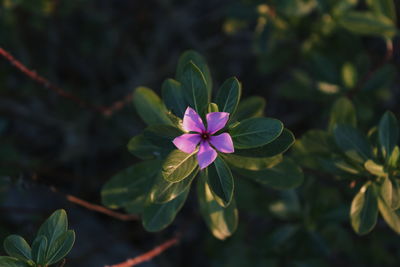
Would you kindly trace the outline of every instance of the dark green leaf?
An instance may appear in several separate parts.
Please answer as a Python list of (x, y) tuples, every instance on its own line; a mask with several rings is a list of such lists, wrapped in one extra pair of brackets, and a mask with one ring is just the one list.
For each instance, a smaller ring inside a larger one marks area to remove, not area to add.
[(151, 186), (155, 176), (161, 171), (161, 161), (155, 160), (147, 161), (136, 164), (120, 172), (112, 177), (103, 187), (101, 193), (103, 204), (114, 209), (124, 207), (132, 213), (140, 213), (143, 207), (146, 195)]
[(168, 149), (170, 150), (174, 148), (174, 146), (172, 142), (175, 137), (179, 136), (184, 133), (183, 132), (177, 128), (173, 126), (167, 125), (154, 125), (147, 127), (143, 132), (144, 137), (153, 144), (162, 148)]
[(235, 113), (231, 119), (233, 121), (242, 121), (242, 120), (254, 117), (258, 117), (263, 116), (266, 103), (264, 99), (264, 98), (258, 96), (254, 96), (245, 99), (240, 102), (237, 109)]
[(224, 154), (222, 155), (226, 162), (230, 165), (237, 168), (249, 170), (261, 170), (269, 168), (274, 166), (280, 162), (282, 161), (282, 155), (278, 155), (273, 157), (267, 157), (263, 158), (257, 157), (258, 158), (240, 156), (235, 154)]
[(287, 151), (295, 142), (295, 138), (292, 132), (288, 129), (284, 128), (280, 136), (271, 142), (265, 145), (256, 148), (248, 149), (236, 149), (235, 154), (240, 156), (261, 158), (272, 157), (283, 153)]
[(198, 199), (201, 213), (207, 225), (215, 237), (222, 240), (232, 235), (236, 230), (238, 222), (238, 212), (236, 208), (236, 204), (234, 198), (231, 202), (230, 205), (226, 208), (221, 207), (214, 198), (209, 185), (207, 182), (207, 170), (201, 171), (201, 174), (197, 186)]
[(34, 262), (38, 264), (43, 265), (46, 263), (46, 258), (47, 254), (46, 252), (49, 246), (48, 247), (48, 242), (46, 237), (43, 235), (38, 235), (33, 242), (32, 247), (32, 258)]
[(354, 33), (364, 35), (380, 36), (382, 37), (391, 38), (397, 34), (397, 30), (392, 20), (382, 15), (369, 12), (363, 12), (353, 11), (345, 14), (340, 17), (338, 22), (342, 26), (348, 30)]
[(396, 233), (400, 234), (400, 215), (398, 211), (393, 210), (391, 206), (387, 204), (385, 200), (381, 198), (378, 199), (378, 204), (379, 210), (382, 216), (386, 222)]
[(186, 66), (183, 71), (183, 74), (181, 80), (182, 88), (185, 98), (189, 105), (196, 110), (198, 114), (202, 114), (207, 106), (210, 98), (207, 88), (206, 82), (203, 75), (197, 66), (190, 62)]
[(230, 129), (230, 132), (235, 148), (242, 149), (252, 148), (262, 146), (267, 144), (271, 142), (277, 138), (281, 134), (283, 130), (283, 124), (279, 120), (270, 118), (251, 118), (242, 121), (239, 125)]
[(374, 12), (374, 13), (379, 14), (391, 19), (394, 22), (396, 22), (396, 9), (395, 5), (394, 0), (367, 0), (367, 2), (371, 8)]
[(221, 157), (217, 157), (212, 165), (208, 169), (208, 183), (216, 201), (223, 207), (227, 207), (230, 203), (232, 199), (233, 195), (234, 187), (234, 182), (232, 174), (230, 169), (226, 163), (225, 163)]
[(392, 199), (391, 206), (394, 210), (398, 210), (400, 207), (400, 185), (398, 180), (397, 179), (393, 179), (392, 182)]
[(212, 85), (212, 80), (209, 68), (208, 67), (206, 61), (203, 56), (196, 52), (192, 50), (188, 50), (183, 53), (180, 57), (178, 62), (177, 71), (177, 79), (182, 82), (185, 69), (186, 65), (191, 62), (192, 62), (199, 68), (205, 79), (206, 85), (207, 83), (208, 94), (211, 95)]
[(334, 104), (331, 110), (330, 116), (329, 127), (329, 131), (333, 131), (333, 130), (337, 124), (342, 124), (351, 126), (356, 127), (357, 122), (356, 113), (355, 109), (351, 101), (347, 98), (342, 97), (344, 98), (339, 98)]
[(284, 190), (294, 188), (302, 184), (304, 178), (302, 170), (291, 160), (286, 157), (284, 160), (271, 168), (257, 171), (234, 168), (234, 171), (243, 176), (263, 185), (279, 190)]
[(142, 135), (133, 136), (135, 137), (131, 138), (127, 146), (128, 149), (130, 153), (131, 153), (135, 156), (143, 160), (158, 158), (165, 153), (165, 149), (155, 145), (149, 141), (141, 134)]
[(12, 257), (4, 256), (0, 256), (0, 266), (5, 267), (28, 267), (30, 266), (26, 263), (22, 261)]
[(180, 181), (186, 178), (189, 174), (193, 172), (193, 171), (197, 165), (196, 157), (196, 153), (189, 154), (178, 150), (173, 150), (168, 156), (164, 162), (162, 168), (162, 172), (164, 179), (171, 183), (175, 183)]
[(379, 124), (378, 135), (382, 153), (384, 157), (388, 159), (391, 155), (393, 150), (397, 144), (398, 143), (399, 135), (399, 128), (397, 120), (393, 113), (387, 111), (382, 117)]
[(191, 184), (193, 180), (196, 176), (198, 172), (197, 168), (186, 178), (181, 181), (176, 183), (172, 183), (165, 180), (161, 173), (157, 176), (150, 192), (150, 201), (154, 203), (163, 203), (168, 202), (174, 199), (184, 192)]
[(350, 158), (358, 162), (363, 163), (368, 159), (370, 159), (372, 155), (371, 147), (367, 140), (365, 136), (356, 129), (350, 126), (344, 125), (337, 125), (334, 130), (334, 135), (335, 141), (339, 148)]
[(167, 110), (163, 103), (156, 93), (152, 90), (148, 88), (144, 87), (139, 87), (135, 89), (133, 96), (133, 100), (136, 110), (142, 119), (147, 125), (162, 124), (172, 124), (167, 115), (166, 116)]
[(171, 201), (163, 204), (149, 203), (144, 209), (142, 222), (145, 229), (150, 232), (156, 232), (162, 230), (172, 223), (175, 218), (177, 214), (183, 206), (190, 190), (190, 187), (187, 187), (187, 189), (177, 197)]
[(15, 258), (25, 261), (32, 259), (31, 254), (31, 249), (29, 245), (25, 240), (25, 239), (18, 235), (9, 235), (4, 241), (3, 246), (4, 244), (4, 249), (7, 253), (9, 255)]
[(75, 232), (72, 230), (68, 230), (56, 240), (52, 247), (49, 247), (47, 255), (46, 262), (49, 265), (54, 264), (61, 260), (69, 253), (73, 246), (75, 241)]
[(356, 195), (353, 200), (351, 206), (350, 214), (351, 222), (353, 228), (357, 234), (362, 235), (369, 233), (375, 226), (377, 220), (378, 210), (377, 196), (375, 194), (373, 186), (369, 184), (365, 184)]
[(183, 118), (184, 113), (188, 105), (186, 102), (184, 94), (181, 85), (178, 81), (172, 79), (168, 79), (163, 83), (162, 88), (162, 97), (167, 108), (173, 112), (176, 115), (181, 118)]
[(234, 77), (233, 77), (227, 80), (223, 83), (221, 87), (218, 91), (216, 98), (216, 102), (219, 107), (221, 112), (227, 112), (231, 114), (231, 117), (235, 112), (236, 110), (240, 100), (241, 94), (241, 85), (238, 80)]

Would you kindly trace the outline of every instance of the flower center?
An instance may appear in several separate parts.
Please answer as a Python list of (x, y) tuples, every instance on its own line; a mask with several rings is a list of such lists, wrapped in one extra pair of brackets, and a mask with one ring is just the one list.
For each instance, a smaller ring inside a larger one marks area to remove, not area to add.
[(208, 140), (210, 136), (208, 133), (203, 133), (202, 132), (201, 137), (203, 140)]

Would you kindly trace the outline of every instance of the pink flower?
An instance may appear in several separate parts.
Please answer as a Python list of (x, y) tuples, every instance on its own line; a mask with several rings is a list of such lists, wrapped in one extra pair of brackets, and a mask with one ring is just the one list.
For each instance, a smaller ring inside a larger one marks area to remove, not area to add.
[(225, 112), (211, 112), (206, 115), (207, 125), (206, 129), (200, 116), (192, 108), (188, 107), (185, 112), (183, 120), (183, 129), (188, 132), (195, 132), (194, 134), (188, 133), (175, 138), (173, 141), (174, 145), (180, 150), (186, 153), (193, 153), (196, 149), (198, 144), (200, 143), (198, 152), (197, 153), (197, 157), (200, 169), (204, 169), (216, 159), (217, 155), (216, 149), (223, 153), (233, 153), (234, 149), (232, 139), (228, 133), (224, 133), (214, 136), (214, 134), (225, 126), (229, 118), (229, 113)]

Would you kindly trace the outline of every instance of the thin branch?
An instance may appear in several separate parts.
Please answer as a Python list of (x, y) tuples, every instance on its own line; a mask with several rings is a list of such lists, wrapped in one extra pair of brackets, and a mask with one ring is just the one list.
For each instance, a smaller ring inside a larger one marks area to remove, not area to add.
[(121, 109), (131, 102), (132, 98), (132, 93), (128, 94), (120, 100), (113, 103), (109, 106), (100, 106), (94, 105), (83, 100), (76, 95), (70, 92), (66, 91), (58, 86), (53, 84), (47, 79), (40, 75), (35, 71), (30, 69), (4, 49), (0, 46), (0, 56), (7, 60), (9, 63), (20, 71), (26, 76), (37, 83), (50, 90), (51, 90), (60, 96), (73, 102), (79, 105), (80, 107), (89, 109), (93, 111), (101, 114), (108, 117), (112, 115), (117, 111)]
[(117, 264), (104, 266), (107, 267), (130, 267), (135, 266), (142, 263), (150, 260), (164, 252), (164, 251), (178, 243), (181, 239), (177, 236), (168, 240), (160, 245), (145, 253), (134, 258), (126, 260), (127, 261)]
[(59, 191), (53, 186), (49, 188), (54, 192), (60, 193), (61, 194), (70, 202), (90, 210), (98, 212), (104, 214), (122, 221), (134, 221), (138, 220), (138, 216), (131, 214), (126, 214), (117, 212), (100, 205), (94, 204), (84, 200), (72, 195), (62, 193)]

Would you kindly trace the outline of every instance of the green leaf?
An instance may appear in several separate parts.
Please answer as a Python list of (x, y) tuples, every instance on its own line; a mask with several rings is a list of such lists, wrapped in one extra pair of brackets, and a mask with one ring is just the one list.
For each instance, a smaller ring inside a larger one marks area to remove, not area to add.
[(251, 118), (249, 119), (243, 120), (240, 124), (230, 130), (230, 132), (235, 148), (242, 149), (253, 148), (265, 145), (271, 142), (280, 136), (283, 130), (283, 124), (279, 120), (270, 118)]
[(38, 264), (43, 265), (46, 263), (46, 258), (47, 254), (46, 252), (49, 246), (48, 245), (48, 241), (45, 235), (38, 235), (33, 242), (32, 247), (32, 258), (34, 262)]
[(243, 169), (252, 170), (261, 170), (273, 167), (277, 164), (282, 161), (282, 155), (279, 155), (272, 157), (259, 158), (249, 157), (240, 156), (235, 154), (222, 154), (223, 157), (228, 164), (234, 167)]
[(268, 169), (256, 171), (237, 168), (232, 169), (239, 174), (247, 178), (252, 180), (265, 186), (271, 187), (278, 190), (282, 190), (291, 189), (297, 187), (302, 184), (304, 177), (302, 170), (291, 160), (289, 158), (285, 158), (285, 159), (276, 165)]
[(148, 88), (144, 87), (139, 87), (135, 89), (133, 96), (133, 102), (137, 112), (142, 119), (147, 125), (160, 124), (172, 124), (170, 120), (166, 114), (167, 110), (163, 103), (156, 93), (152, 90)]
[(394, 22), (396, 22), (396, 9), (395, 4), (393, 0), (367, 0), (368, 5), (369, 5), (374, 12), (376, 14), (380, 14), (389, 18)]
[(13, 257), (24, 261), (28, 261), (32, 259), (31, 254), (31, 249), (29, 245), (25, 240), (24, 238), (18, 235), (9, 235), (4, 241), (3, 245), (5, 250), (7, 254)]
[(263, 116), (266, 104), (264, 98), (257, 96), (253, 96), (240, 101), (240, 102), (237, 109), (235, 113), (231, 119), (231, 121), (242, 121), (242, 120), (254, 117), (259, 117)]
[(381, 150), (384, 157), (388, 159), (391, 155), (393, 150), (397, 144), (398, 143), (399, 135), (399, 128), (397, 120), (393, 113), (389, 111), (387, 111), (382, 117), (379, 123), (378, 133), (379, 141), (381, 146)]
[(392, 206), (393, 198), (393, 186), (391, 180), (387, 177), (385, 177), (380, 187), (380, 192), (379, 190), (380, 198), (381, 198), (389, 205), (387, 206)]
[(387, 175), (387, 173), (385, 171), (383, 166), (378, 164), (375, 162), (371, 160), (367, 160), (364, 164), (365, 169), (370, 173), (377, 176), (382, 177), (388, 176)]
[(380, 212), (382, 216), (386, 222), (396, 233), (400, 234), (400, 215), (398, 211), (393, 210), (391, 206), (387, 204), (385, 200), (379, 197), (378, 202), (378, 207)]
[(184, 179), (190, 175), (193, 171), (197, 165), (196, 157), (196, 153), (189, 154), (178, 150), (173, 150), (168, 156), (164, 162), (162, 168), (162, 174), (165, 180), (169, 182), (174, 183), (178, 182)]
[(371, 184), (365, 184), (356, 195), (353, 200), (351, 206), (350, 214), (351, 222), (353, 228), (357, 234), (362, 235), (369, 233), (375, 226), (377, 221), (378, 209), (377, 197)]
[(30, 266), (26, 263), (18, 259), (12, 257), (4, 256), (0, 256), (0, 266), (5, 267), (28, 267)]
[(108, 207), (114, 209), (123, 207), (129, 210), (130, 213), (140, 213), (144, 206), (147, 193), (151, 186), (155, 176), (161, 171), (161, 161), (157, 160), (152, 160), (139, 163), (127, 168), (113, 176), (103, 187), (101, 193), (102, 203)]
[(232, 235), (236, 230), (238, 223), (238, 212), (236, 208), (236, 204), (234, 198), (228, 207), (224, 208), (219, 205), (215, 199), (213, 195), (207, 182), (207, 171), (205, 170), (201, 172), (201, 174), (197, 186), (198, 199), (201, 213), (208, 227), (214, 236), (219, 239), (223, 240)]
[(173, 112), (176, 115), (181, 118), (183, 118), (184, 114), (185, 111), (188, 105), (186, 102), (184, 94), (180, 83), (177, 81), (173, 79), (168, 79), (166, 80), (165, 80), (162, 86), (162, 97), (167, 108)]
[(357, 71), (355, 67), (352, 63), (348, 62), (346, 62), (342, 67), (342, 79), (343, 83), (346, 88), (350, 89), (355, 87), (357, 82)]
[(183, 206), (190, 190), (190, 187), (187, 187), (187, 189), (177, 197), (171, 201), (163, 204), (149, 203), (145, 208), (143, 214), (142, 222), (145, 229), (150, 232), (154, 232), (161, 231), (173, 222), (177, 214)]
[(68, 230), (57, 239), (53, 246), (49, 247), (47, 255), (46, 262), (49, 265), (54, 264), (61, 260), (69, 253), (73, 246), (75, 241), (75, 232), (72, 230)]
[(329, 124), (328, 128), (331, 133), (337, 124), (342, 124), (351, 126), (356, 127), (357, 122), (356, 111), (354, 106), (350, 100), (348, 98), (342, 97), (337, 100), (334, 104), (331, 110)]
[(226, 163), (225, 163), (221, 157), (217, 157), (212, 165), (213, 166), (208, 167), (208, 183), (216, 201), (223, 207), (227, 207), (230, 203), (232, 199), (233, 195), (234, 187), (234, 182), (232, 174), (230, 169)]
[(350, 126), (344, 125), (337, 125), (334, 130), (334, 138), (336, 143), (341, 150), (350, 158), (360, 163), (364, 163), (366, 160), (371, 158), (372, 156), (371, 146), (365, 136), (356, 129)]
[(186, 178), (181, 181), (176, 183), (172, 183), (165, 180), (161, 173), (157, 176), (150, 192), (150, 201), (154, 203), (163, 203), (168, 202), (174, 199), (184, 192), (191, 184), (198, 172), (197, 168)]
[(205, 81), (207, 85), (208, 94), (211, 95), (212, 85), (212, 80), (209, 68), (203, 56), (196, 52), (192, 50), (188, 50), (183, 53), (180, 57), (178, 62), (177, 71), (177, 80), (182, 81), (184, 76), (185, 68), (188, 63), (192, 62), (198, 67), (205, 79)]
[(399, 164), (400, 154), (400, 150), (398, 146), (395, 146), (393, 150), (389, 159), (388, 160), (388, 166), (392, 168), (397, 168), (398, 164)]
[(208, 106), (207, 111), (207, 113), (215, 112), (219, 112), (219, 108), (217, 104), (214, 103), (210, 103)]
[(371, 12), (365, 12), (351, 11), (353, 12), (348, 12), (341, 16), (338, 21), (341, 26), (352, 32), (356, 34), (365, 35), (379, 36), (389, 38), (393, 38), (397, 34), (397, 30), (392, 20), (383, 15), (375, 14)]
[[(47, 257), (49, 249), (56, 245), (55, 244), (58, 238), (62, 235), (68, 230), (68, 226), (67, 215), (65, 211), (66, 210), (61, 209), (54, 212), (41, 226), (38, 231), (37, 237), (38, 236), (42, 236), (46, 237), (46, 243), (47, 247), (45, 259)], [(33, 245), (32, 247), (32, 256), (33, 254)], [(40, 253), (37, 255), (41, 257)], [(39, 252), (40, 248), (41, 244), (39, 247)], [(43, 242), (45, 241), (41, 241), (41, 243)]]
[(131, 138), (127, 146), (129, 152), (135, 156), (143, 160), (158, 158), (165, 153), (165, 149), (161, 148), (160, 147), (155, 145), (145, 138), (143, 134), (139, 135), (138, 135)]
[(222, 112), (228, 112), (232, 116), (235, 112), (239, 103), (241, 95), (241, 91), (242, 91), (240, 82), (234, 77), (227, 79), (224, 83), (223, 83), (221, 87), (218, 91), (216, 98), (216, 102), (220, 108), (221, 113)]
[(398, 180), (397, 179), (393, 179), (392, 182), (392, 199), (391, 206), (394, 210), (398, 210), (400, 207), (400, 185)]
[(198, 114), (202, 114), (207, 106), (210, 98), (210, 96), (207, 89), (207, 85), (203, 75), (197, 66), (190, 61), (183, 70), (183, 74), (181, 79), (182, 89), (184, 93), (185, 98), (189, 105), (196, 110)]
[(248, 149), (235, 149), (235, 155), (250, 157), (263, 158), (272, 157), (283, 153), (287, 151), (295, 142), (295, 138), (292, 132), (288, 129), (284, 128), (281, 134), (278, 138), (267, 144), (256, 148)]
[(150, 142), (155, 145), (165, 149), (171, 150), (175, 147), (174, 146), (172, 142), (175, 137), (179, 136), (184, 133), (183, 132), (177, 128), (173, 126), (167, 125), (152, 125), (148, 127), (143, 131), (143, 133), (144, 137)]

